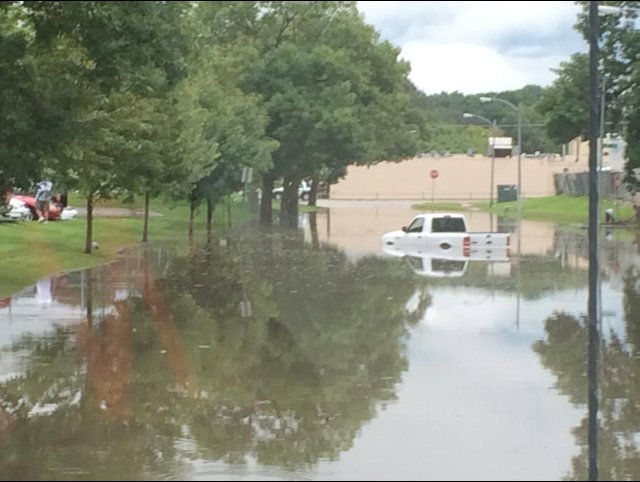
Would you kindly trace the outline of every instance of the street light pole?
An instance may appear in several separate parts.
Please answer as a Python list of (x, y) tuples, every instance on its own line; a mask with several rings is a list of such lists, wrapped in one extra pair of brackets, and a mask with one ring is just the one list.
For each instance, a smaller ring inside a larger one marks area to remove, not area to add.
[(496, 120), (494, 119), (492, 123), (492, 135), (493, 139), (492, 152), (491, 171), (490, 188), (490, 209), (493, 205), (494, 201), (494, 187), (495, 165), (495, 148), (497, 129)]
[(495, 97), (480, 97), (481, 103), (495, 101), (500, 102), (508, 106), (517, 112), (518, 119), (517, 128), (517, 133), (518, 165), (518, 211), (519, 219), (522, 211), (521, 200), (522, 196), (521, 195), (522, 184), (521, 165), (522, 139), (522, 108), (521, 103), (517, 106), (511, 102), (501, 98)]
[(482, 121), (487, 124), (491, 127), (491, 133), (493, 141), (493, 146), (489, 142), (492, 152), (491, 170), (490, 179), (490, 207), (492, 207), (494, 202), (494, 184), (495, 162), (495, 143), (497, 128), (496, 120), (491, 121), (484, 117), (479, 115), (468, 113), (464, 113), (463, 116), (465, 118), (476, 118)]
[(521, 217), (522, 211), (522, 172), (521, 165), (522, 143), (522, 112), (521, 105), (518, 105), (517, 109), (518, 113), (518, 129), (517, 133), (518, 139), (518, 197), (518, 219), (522, 218)]

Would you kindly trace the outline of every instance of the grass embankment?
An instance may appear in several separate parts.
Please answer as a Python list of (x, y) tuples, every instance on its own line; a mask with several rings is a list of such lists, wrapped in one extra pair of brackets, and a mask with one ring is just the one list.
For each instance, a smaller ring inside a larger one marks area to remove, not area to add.
[[(84, 254), (86, 223), (84, 218), (61, 222), (37, 223), (0, 223), (0, 298), (12, 294), (46, 276), (62, 271), (85, 268), (102, 264), (112, 259), (121, 248), (139, 243), (142, 235), (142, 218), (95, 218), (93, 239), (101, 246), (91, 255)], [(151, 210), (160, 213), (161, 217), (151, 217), (149, 225), (149, 238), (151, 242), (187, 241), (189, 210), (187, 202), (155, 200), (151, 204)], [(231, 209), (232, 224), (237, 225), (257, 216), (249, 212), (245, 205), (236, 200)], [(220, 205), (215, 209), (213, 228), (221, 231), (227, 223), (226, 206)], [(196, 237), (205, 236), (206, 207), (200, 206), (196, 212)], [(110, 200), (107, 206), (138, 208), (141, 200), (136, 200), (131, 204)], [(80, 203), (73, 199), (73, 207), (81, 207)]]
[[(529, 220), (569, 223), (588, 223), (588, 213), (589, 201), (587, 197), (554, 196), (552, 197), (522, 199), (522, 217)], [(604, 220), (604, 211), (609, 208), (614, 208), (617, 221), (632, 219), (634, 209), (629, 205), (619, 204), (610, 199), (602, 199), (600, 219)], [(488, 202), (480, 202), (475, 205), (484, 211), (507, 217), (517, 217), (518, 209), (517, 202), (511, 202), (496, 204), (490, 209)]]
[(441, 211), (439, 212), (448, 211), (464, 211), (465, 209), (460, 203), (451, 201), (449, 202), (421, 203), (412, 205), (413, 210), (426, 211)]

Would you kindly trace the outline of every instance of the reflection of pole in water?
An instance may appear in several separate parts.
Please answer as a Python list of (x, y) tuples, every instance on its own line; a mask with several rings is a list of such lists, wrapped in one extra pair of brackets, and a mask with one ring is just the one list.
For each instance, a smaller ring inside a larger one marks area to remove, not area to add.
[(517, 221), (517, 279), (516, 277), (517, 285), (516, 287), (517, 291), (517, 297), (516, 320), (516, 327), (518, 331), (520, 326), (521, 298), (521, 257), (521, 227), (522, 229), (521, 215), (519, 215)]
[(89, 326), (93, 326), (93, 280), (92, 269), (85, 270), (87, 274), (86, 283), (86, 304), (87, 322)]
[(597, 354), (599, 346), (598, 318), (599, 252), (599, 200), (598, 145), (598, 107), (597, 103), (598, 87), (598, 42), (599, 38), (598, 19), (598, 1), (590, 1), (589, 6), (589, 147), (589, 279), (588, 316), (589, 328), (588, 355), (588, 440), (589, 462), (589, 480), (597, 480), (598, 476), (597, 453), (597, 423), (598, 407), (597, 384)]
[(239, 268), (241, 281), (242, 291), (242, 295), (243, 299), (240, 304), (240, 313), (243, 318), (248, 318), (252, 316), (252, 308), (251, 303), (248, 297), (244, 277), (244, 270), (242, 256), (243, 255), (239, 254)]

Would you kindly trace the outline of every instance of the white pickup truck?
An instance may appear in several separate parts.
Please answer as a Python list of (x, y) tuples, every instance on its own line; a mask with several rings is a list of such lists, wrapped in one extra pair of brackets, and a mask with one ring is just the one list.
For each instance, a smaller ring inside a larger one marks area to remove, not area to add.
[(429, 252), (433, 255), (459, 253), (463, 256), (470, 256), (473, 250), (490, 248), (497, 249), (508, 249), (510, 245), (510, 235), (506, 233), (476, 232), (469, 232), (464, 214), (455, 214), (444, 213), (440, 214), (422, 214), (415, 216), (409, 227), (404, 227), (400, 230), (387, 233), (382, 237), (383, 249), (387, 251), (394, 250), (415, 253)]
[(403, 257), (412, 269), (419, 275), (439, 278), (463, 276), (470, 261), (481, 261), (491, 263), (500, 263), (509, 262), (510, 235), (505, 233), (468, 233), (465, 217), (460, 214), (422, 214), (415, 217), (409, 227), (385, 234), (382, 239), (383, 243), (382, 249), (384, 254), (395, 257)]

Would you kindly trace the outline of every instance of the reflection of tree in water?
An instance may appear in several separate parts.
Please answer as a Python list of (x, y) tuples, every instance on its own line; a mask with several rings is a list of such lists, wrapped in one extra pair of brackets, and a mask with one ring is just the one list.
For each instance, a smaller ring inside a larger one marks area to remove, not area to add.
[[(0, 478), (9, 480), (20, 479), (115, 479), (144, 478), (148, 467), (161, 467), (176, 454), (174, 439), (180, 432), (173, 422), (156, 418), (151, 426), (149, 412), (157, 413), (158, 405), (149, 403), (143, 405), (142, 410), (134, 404), (135, 379), (141, 376), (133, 373), (132, 313), (128, 302), (116, 302), (101, 316), (89, 316), (72, 327), (58, 328), (48, 336), (25, 336), (12, 346), (12, 352), (27, 359), (25, 374), (0, 384), (0, 409), (13, 420), (13, 424), (0, 441)], [(122, 278), (122, 265), (112, 264), (102, 270), (103, 279), (115, 275), (117, 280)], [(88, 290), (86, 303), (99, 311), (101, 307)], [(89, 270), (87, 277), (87, 287), (92, 285), (92, 274)], [(109, 288), (95, 290), (102, 295)], [(113, 300), (113, 292), (105, 295)], [(164, 468), (166, 472), (178, 469)], [(68, 292), (64, 299), (71, 300)]]
[[(640, 478), (640, 362), (640, 275), (634, 270), (630, 270), (625, 277), (624, 299), (626, 328), (626, 340), (622, 340), (612, 331), (602, 345), (600, 365), (599, 390), (600, 422), (598, 428), (598, 468), (601, 480), (636, 479)], [(587, 407), (587, 362), (588, 328), (587, 319), (580, 320), (568, 314), (557, 313), (545, 320), (546, 340), (536, 342), (534, 349), (539, 355), (544, 366), (553, 372), (557, 379), (557, 386), (560, 392), (569, 396), (572, 403)], [(586, 414), (580, 425), (574, 428), (573, 432), (581, 451), (572, 461), (573, 469), (569, 479), (588, 480), (588, 418)]]
[[(329, 248), (314, 249), (300, 240), (278, 235), (243, 241), (227, 248), (213, 243), (185, 257), (173, 257), (166, 275), (157, 279), (143, 257), (127, 268), (127, 283), (133, 287), (128, 302), (113, 302), (106, 317), (89, 326), (85, 323), (47, 337), (24, 338), (12, 349), (29, 360), (25, 375), (0, 384), (0, 406), (12, 424), (0, 438), (0, 478), (113, 478), (179, 475), (185, 468), (178, 454), (183, 449), (205, 459), (242, 463), (249, 454), (262, 463), (294, 469), (311, 466), (321, 458), (335, 458), (352, 444), (358, 430), (374, 416), (379, 403), (395, 398), (395, 386), (405, 369), (404, 340), (409, 325), (420, 318), (430, 300), (422, 295), (417, 311), (408, 314), (404, 306), (416, 290), (416, 280), (402, 265), (371, 257), (351, 263), (343, 253)], [(33, 416), (34, 407), (42, 407), (57, 404), (49, 415)], [(243, 318), (239, 303), (248, 298), (252, 314)], [(193, 449), (186, 443), (176, 444), (183, 436), (194, 441)]]
[[(183, 297), (168, 295), (182, 306), (194, 299), (198, 310), (205, 309), (214, 315), (214, 323), (194, 325), (193, 339), (207, 340), (212, 349), (200, 350), (197, 355), (201, 372), (198, 387), (211, 395), (201, 402), (207, 410), (195, 410), (197, 423), (189, 424), (205, 458), (243, 459), (246, 453), (255, 454), (260, 462), (293, 468), (312, 464), (320, 458), (333, 458), (351, 445), (358, 429), (375, 414), (376, 402), (394, 399), (394, 388), (407, 364), (403, 354), (403, 340), (409, 317), (404, 306), (415, 290), (415, 279), (400, 265), (372, 257), (351, 263), (342, 252), (327, 248), (317, 250), (290, 236), (274, 236), (260, 242), (243, 242), (234, 253), (214, 247), (196, 254), (191, 263), (175, 263), (177, 271), (169, 277), (167, 292), (185, 293)], [(237, 286), (240, 267), (254, 315), (245, 319), (240, 316), (241, 289)], [(199, 269), (202, 265), (217, 266), (216, 271)], [(426, 298), (418, 309), (424, 311), (428, 302)], [(196, 286), (200, 288), (185, 290), (182, 286)], [(218, 278), (209, 281), (202, 276)]]

